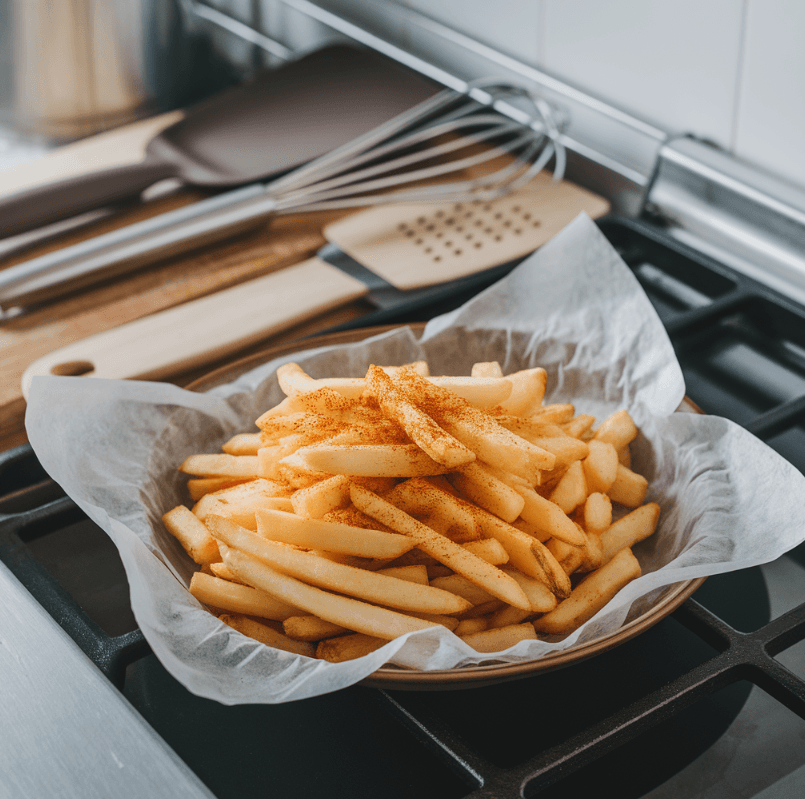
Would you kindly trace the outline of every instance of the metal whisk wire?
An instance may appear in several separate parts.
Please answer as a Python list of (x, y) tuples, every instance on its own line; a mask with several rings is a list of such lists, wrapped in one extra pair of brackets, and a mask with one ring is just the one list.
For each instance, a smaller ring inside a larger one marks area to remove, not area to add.
[[(469, 198), (488, 200), (521, 186), (544, 168), (552, 157), (556, 158), (555, 176), (560, 177), (564, 167), (564, 156), (559, 129), (546, 102), (533, 97), (526, 89), (490, 82), (471, 83), (466, 92), (444, 91), (359, 138), (270, 184), (265, 188), (276, 201), (275, 214), (303, 210), (314, 211), (394, 202), (453, 201)], [(494, 111), (495, 104), (512, 97), (523, 98), (529, 103), (529, 124), (524, 124)], [(505, 155), (512, 156), (511, 160), (485, 174), (468, 179), (422, 185), (415, 184), (461, 175), (466, 170), (493, 162)]]

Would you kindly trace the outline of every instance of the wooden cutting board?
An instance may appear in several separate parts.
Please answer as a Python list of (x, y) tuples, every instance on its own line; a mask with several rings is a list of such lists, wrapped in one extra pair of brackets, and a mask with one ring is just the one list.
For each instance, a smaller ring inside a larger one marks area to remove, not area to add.
[[(270, 227), (215, 247), (168, 261), (155, 267), (91, 289), (0, 324), (0, 372), (4, 376), (0, 386), (0, 451), (24, 442), (24, 403), (21, 387), (22, 374), (32, 362), (55, 349), (103, 331), (294, 264), (310, 256), (326, 242), (320, 229), (335, 216), (320, 214), (277, 219)], [(362, 302), (341, 307), (338, 311), (287, 331), (284, 335), (290, 339), (313, 333), (360, 315), (368, 310)], [(131, 222), (193, 200), (195, 195), (183, 194), (145, 208), (138, 208), (118, 215), (99, 227), (106, 228)], [(98, 231), (97, 227), (63, 239), (65, 246)], [(192, 373), (174, 375), (174, 381), (181, 383), (199, 375)], [(37, 248), (37, 255), (53, 247)]]
[[(25, 406), (21, 390), (21, 378), (26, 367), (36, 359), (57, 348), (108, 329), (301, 261), (325, 244), (322, 227), (344, 216), (344, 211), (277, 218), (264, 228), (212, 248), (169, 260), (157, 266), (93, 288), (0, 323), (0, 451), (25, 443), (24, 418)], [(74, 143), (1, 174), (0, 191), (8, 193), (54, 179), (139, 160), (145, 144), (158, 130), (175, 120), (176, 114), (168, 114)], [(108, 218), (0, 260), (0, 269), (200, 199), (206, 195), (198, 190), (184, 190), (173, 195), (125, 208)], [(366, 306), (359, 302), (288, 331), (284, 338), (295, 338), (322, 330), (366, 312)], [(200, 375), (196, 372), (175, 376), (175, 382), (183, 383)]]
[[(553, 183), (547, 174), (508, 195), (488, 201), (388, 205), (360, 211), (325, 227), (324, 235), (333, 244), (352, 255), (360, 265), (385, 279), (388, 285), (373, 292), (376, 281), (357, 279), (321, 259), (338, 258), (331, 247), (314, 257), (270, 275), (265, 275), (61, 347), (32, 363), (23, 375), (22, 386), (26, 397), (34, 376), (91, 374), (95, 378), (163, 379), (237, 352), (252, 343), (264, 341), (304, 321), (364, 297), (386, 309), (411, 303), (412, 290), (434, 288), (516, 260), (539, 248), (583, 210), (595, 218), (609, 210), (606, 200), (565, 181)], [(170, 337), (171, 347), (162, 345)]]

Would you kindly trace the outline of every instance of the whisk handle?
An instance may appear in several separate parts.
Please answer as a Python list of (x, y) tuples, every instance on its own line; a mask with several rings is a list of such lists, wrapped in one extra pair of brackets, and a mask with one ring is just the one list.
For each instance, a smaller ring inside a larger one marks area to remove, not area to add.
[(66, 292), (81, 288), (99, 281), (252, 229), (264, 223), (274, 211), (275, 203), (262, 184), (256, 184), (206, 199), (16, 265), (0, 272), (0, 308), (22, 307), (49, 300)]

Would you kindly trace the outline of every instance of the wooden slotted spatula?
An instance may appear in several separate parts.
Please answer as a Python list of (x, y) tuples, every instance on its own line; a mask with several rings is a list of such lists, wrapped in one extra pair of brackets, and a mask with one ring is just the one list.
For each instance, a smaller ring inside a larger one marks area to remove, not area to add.
[(491, 202), (397, 205), (362, 211), (325, 228), (325, 235), (331, 243), (305, 262), (77, 341), (34, 361), (24, 373), (21, 387), (26, 398), (34, 375), (85, 375), (108, 378), (165, 378), (211, 362), (359, 297), (365, 297), (381, 308), (415, 308), (470, 286), (473, 277), (527, 255), (548, 240), (583, 211), (597, 219), (609, 210), (608, 201), (567, 181), (552, 183), (548, 177), (539, 176), (522, 189)]

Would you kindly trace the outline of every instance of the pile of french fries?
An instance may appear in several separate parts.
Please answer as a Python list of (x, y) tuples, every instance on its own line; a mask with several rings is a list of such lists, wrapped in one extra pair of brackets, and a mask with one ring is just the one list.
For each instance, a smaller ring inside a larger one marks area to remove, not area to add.
[(627, 411), (617, 412), (596, 427), (596, 420), (567, 404), (543, 404), (547, 373), (539, 367), (504, 376), (498, 363), (476, 363), (469, 377), (431, 376), (425, 361), (398, 367), (371, 366), (363, 378), (312, 378), (295, 362), (282, 366), (276, 374), (286, 399), (256, 419), (257, 432), (237, 434), (216, 454), (193, 454), (181, 464), (194, 507), (178, 506), (163, 516), (164, 525), (199, 566), (189, 591), (222, 621), (244, 634), (273, 647), (334, 662), (357, 658), (408, 632), (442, 624), (480, 653), (500, 652), (522, 640), (568, 634), (596, 614), (622, 587), (642, 573), (630, 547), (654, 533), (660, 512), (657, 503), (644, 503), (648, 481), (631, 469), (629, 445), (639, 432)]

